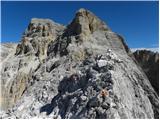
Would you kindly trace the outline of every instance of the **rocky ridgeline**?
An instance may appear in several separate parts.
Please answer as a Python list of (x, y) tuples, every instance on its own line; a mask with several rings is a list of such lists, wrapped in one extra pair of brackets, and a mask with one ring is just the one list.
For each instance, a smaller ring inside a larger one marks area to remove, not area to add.
[(133, 53), (134, 55), (134, 56), (138, 62), (139, 64), (142, 68), (146, 74), (149, 80), (157, 93), (158, 95), (159, 93), (159, 53), (157, 52), (155, 53), (151, 51), (145, 50), (138, 50)]
[[(74, 19), (68, 26), (64, 27), (58, 24), (48, 25), (48, 21), (52, 23), (50, 20), (34, 19), (29, 26), (16, 50), (16, 54), (8, 59), (4, 65), (2, 71), (2, 86), (4, 90), (2, 96), (5, 100), (1, 100), (3, 104), (2, 108), (6, 108), (6, 111), (1, 113), (2, 118), (158, 118), (159, 114), (159, 105), (158, 96), (152, 87), (149, 81), (142, 70), (135, 64), (129, 49), (121, 36), (111, 31), (106, 24), (88, 10), (80, 9), (76, 14)], [(43, 42), (45, 42), (47, 46), (44, 46)], [(53, 31), (58, 31), (54, 33)]]
[(92, 13), (89, 11), (84, 10), (86, 9), (80, 9), (76, 14), (75, 18), (73, 20), (67, 27), (69, 29), (66, 29), (65, 34), (65, 35), (72, 36), (70, 35), (77, 36), (78, 36), (80, 40), (84, 39), (85, 38), (87, 39), (88, 36), (94, 32), (98, 30), (103, 31), (110, 31), (110, 30), (107, 25)]
[[(57, 118), (112, 118), (120, 117), (115, 115), (114, 110), (117, 106), (118, 107), (116, 102), (115, 101), (117, 100), (117, 96), (113, 93), (113, 83), (111, 71), (114, 69), (114, 63), (116, 62), (120, 62), (122, 61), (116, 59), (116, 58), (111, 59), (109, 54), (107, 57), (100, 55), (102, 56), (98, 56), (95, 58), (89, 58), (86, 60), (82, 61), (78, 67), (81, 68), (76, 72), (72, 74), (68, 77), (64, 77), (60, 82), (58, 88), (58, 93), (52, 100), (50, 104), (45, 105), (41, 107), (40, 112), (46, 112), (50, 117)], [(108, 50), (108, 53), (111, 54), (111, 50)]]
[[(11, 53), (6, 59), (5, 57), (5, 62), (2, 63), (1, 76), (1, 87), (3, 91), (2, 90), (1, 105), (0, 109), (5, 109), (12, 106), (22, 95), (25, 90), (30, 84), (30, 80), (32, 77), (32, 75), (37, 68), (42, 64), (45, 59), (47, 55), (47, 48), (50, 41), (54, 41), (56, 37), (60, 32), (58, 32), (62, 30), (65, 28), (61, 25), (53, 22), (53, 21), (46, 19), (37, 19), (35, 18), (31, 20), (31, 22), (28, 27), (24, 33), (22, 37), (21, 43), (18, 44), (16, 50), (14, 50), (14, 54), (12, 51)], [(2, 53), (7, 53), (3, 51)]]
[[(66, 74), (59, 76), (61, 80), (57, 86), (57, 95), (54, 96), (54, 98), (49, 98), (49, 94), (54, 91), (53, 85), (58, 83), (50, 83), (55, 80), (42, 80), (44, 78), (48, 79), (49, 73), (42, 78), (37, 75), (33, 76), (36, 78), (33, 80), (43, 82), (43, 86), (42, 84), (38, 86), (33, 83), (33, 89), (36, 89), (42, 87), (37, 93), (32, 90), (31, 93), (24, 93), (27, 97), (19, 101), (17, 105), (13, 108), (9, 110), (8, 116), (12, 118), (31, 118), (36, 116), (44, 118), (46, 117), (53, 118), (114, 118), (119, 117), (114, 112), (116, 108), (118, 103), (116, 102), (117, 96), (113, 92), (113, 83), (112, 76), (111, 72), (114, 71), (114, 64), (118, 63), (122, 63), (122, 62), (110, 49), (106, 50), (106, 55), (98, 55), (94, 58), (95, 57), (90, 57), (85, 60), (81, 61), (77, 67), (79, 69), (72, 73), (72, 72), (65, 76)], [(54, 62), (51, 66), (47, 64), (47, 71), (54, 73), (53, 71), (59, 66), (62, 61), (59, 60)], [(41, 108), (37, 110), (35, 108), (37, 104), (41, 105)], [(30, 103), (27, 99), (33, 100), (35, 104)], [(49, 101), (51, 101), (49, 104), (44, 104)], [(84, 114), (80, 115), (81, 111)], [(33, 93), (35, 98), (33, 99)], [(112, 113), (109, 113), (111, 109)], [(47, 114), (45, 116), (43, 112)], [(109, 116), (106, 114), (110, 114)]]
[(39, 19), (33, 18), (35, 19), (32, 19), (30, 24), (29, 25), (22, 38), (22, 42), (19, 44), (18, 44), (15, 55), (26, 54), (34, 54), (40, 58), (41, 58), (41, 60), (45, 59), (47, 54), (47, 49), (48, 45), (50, 42), (55, 40), (55, 39), (60, 33), (64, 28), (65, 27), (59, 24), (55, 23), (52, 21), (48, 19), (44, 20), (45, 19)]

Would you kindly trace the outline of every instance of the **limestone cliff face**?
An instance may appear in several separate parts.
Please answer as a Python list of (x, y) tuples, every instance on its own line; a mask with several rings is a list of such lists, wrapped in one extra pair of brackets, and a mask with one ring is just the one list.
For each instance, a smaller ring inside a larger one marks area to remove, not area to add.
[(48, 44), (52, 41), (56, 40), (55, 39), (58, 35), (64, 28), (65, 27), (59, 24), (55, 23), (52, 21), (48, 19), (38, 19), (34, 18), (34, 20), (33, 18), (28, 26), (27, 30), (25, 31), (20, 44), (18, 44), (15, 55), (24, 54), (34, 54), (40, 58), (42, 61), (45, 57), (46, 58)]
[(157, 52), (155, 53), (151, 51), (145, 50), (138, 50), (133, 53), (135, 57), (139, 64), (142, 68), (146, 74), (152, 85), (158, 94), (159, 94), (159, 53)]
[[(2, 114), (2, 118), (31, 118), (35, 117), (42, 118), (159, 118), (159, 105), (158, 96), (151, 85), (144, 73), (135, 63), (130, 55), (130, 50), (121, 36), (111, 31), (108, 26), (92, 13), (89, 11), (81, 8), (76, 14), (74, 20), (67, 26), (60, 30), (54, 40), (51, 40), (46, 48), (47, 52), (44, 62), (40, 62), (40, 56), (36, 54), (29, 54), (25, 53), (23, 48), (19, 47), (21, 52), (12, 58), (18, 59), (20, 57), (28, 62), (19, 62), (20, 69), (16, 68), (17, 72), (15, 70), (15, 76), (20, 77), (17, 79), (12, 78), (12, 81), (19, 84), (14, 84), (7, 77), (4, 79), (8, 79), (8, 83), (12, 83), (10, 87), (4, 87), (4, 89), (9, 88), (11, 99), (18, 89), (24, 92), (15, 97), (17, 102), (8, 112)], [(35, 38), (34, 35), (25, 36), (26, 37), (30, 37), (36, 40), (39, 38), (43, 38), (43, 36)], [(21, 70), (21, 72), (28, 71), (22, 74), (24, 75), (19, 75)], [(26, 85), (22, 84), (24, 80)], [(8, 61), (10, 64), (14, 62)], [(3, 65), (5, 69), (7, 65)], [(5, 71), (1, 72), (5, 75)], [(29, 32), (32, 27), (29, 27)], [(23, 40), (21, 44), (23, 47)], [(28, 77), (21, 77), (26, 75)], [(14, 90), (10, 88), (17, 88)], [(41, 45), (41, 42), (37, 43)], [(13, 72), (13, 69), (9, 70)]]
[(110, 30), (103, 21), (102, 22), (99, 18), (89, 11), (82, 8), (81, 9), (77, 11), (76, 15), (72, 22), (71, 21), (70, 25), (66, 26), (68, 27), (67, 32), (70, 35), (79, 35), (83, 37), (87, 36), (94, 32), (98, 30), (108, 31)]

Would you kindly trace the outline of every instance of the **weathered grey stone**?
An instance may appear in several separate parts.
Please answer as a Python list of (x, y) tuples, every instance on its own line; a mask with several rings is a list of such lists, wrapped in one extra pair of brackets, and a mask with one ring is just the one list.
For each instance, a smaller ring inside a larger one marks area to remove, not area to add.
[[(110, 30), (101, 20), (92, 13), (84, 9), (80, 9), (77, 13), (73, 21), (66, 27), (64, 27), (49, 20), (39, 19), (32, 19), (27, 29), (24, 34), (23, 38), (27, 37), (27, 43), (24, 39), (22, 41), (17, 49), (17, 53), (15, 56), (16, 49), (3, 60), (2, 71), (2, 98), (3, 107), (5, 106), (7, 112), (3, 113), (2, 118), (74, 118), (72, 119), (79, 118), (111, 118), (109, 119), (118, 118), (130, 118), (128, 119), (137, 118), (159, 118), (159, 105), (158, 96), (152, 87), (149, 81), (143, 72), (135, 63), (130, 54), (129, 49), (124, 42), (123, 38)], [(26, 46), (34, 49), (24, 49)]]
[(92, 107), (96, 107), (100, 106), (100, 102), (102, 101), (98, 101), (100, 100), (96, 97), (90, 100), (92, 101), (89, 102), (89, 106)]
[(84, 101), (88, 100), (87, 99), (87, 97), (85, 96), (81, 96), (81, 100)]
[(102, 108), (107, 110), (110, 106), (108, 103), (103, 102), (101, 106)]

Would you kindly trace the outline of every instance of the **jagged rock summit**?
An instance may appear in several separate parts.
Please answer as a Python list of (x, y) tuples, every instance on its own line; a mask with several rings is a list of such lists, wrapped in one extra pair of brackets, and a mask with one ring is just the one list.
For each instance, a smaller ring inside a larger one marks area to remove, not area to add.
[(92, 13), (89, 10), (81, 9), (76, 13), (75, 17), (69, 25), (65, 27), (49, 20), (35, 19), (32, 20), (22, 38), (21, 43), (17, 47), (15, 54), (10, 55), (3, 64), (2, 69), (2, 89), (1, 102), (2, 104), (1, 109), (5, 109), (5, 111), (1, 113), (1, 118), (111, 118), (159, 118), (159, 106), (158, 95), (154, 90), (145, 74), (139, 66), (135, 62), (131, 56), (132, 56), (128, 47), (121, 36), (111, 31), (107, 25)]
[(64, 28), (65, 27), (61, 25), (56, 23), (49, 19), (41, 19), (33, 18), (28, 26), (28, 27), (24, 33), (22, 38), (22, 42), (19, 44), (18, 44), (15, 55), (24, 54), (34, 54), (40, 58), (43, 59), (46, 57), (48, 44), (56, 38)]
[(99, 18), (89, 11), (82, 8), (79, 10), (78, 10), (75, 16), (75, 17), (68, 27), (67, 32), (70, 35), (82, 35), (82, 37), (88, 36), (89, 35), (94, 32), (98, 30), (106, 31), (110, 30), (109, 29), (104, 22), (99, 19)]

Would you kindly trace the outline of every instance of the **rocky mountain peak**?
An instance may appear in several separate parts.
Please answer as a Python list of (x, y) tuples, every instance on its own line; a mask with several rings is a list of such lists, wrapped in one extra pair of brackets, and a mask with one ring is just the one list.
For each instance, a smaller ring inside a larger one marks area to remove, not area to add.
[[(48, 46), (48, 50), (47, 53), (50, 57), (51, 54), (52, 58), (54, 55), (60, 54), (60, 56), (66, 55), (70, 53), (73, 54), (71, 51), (73, 51), (74, 47), (80, 48), (83, 52), (83, 54), (86, 48), (87, 50), (90, 45), (90, 47), (92, 46), (94, 50), (95, 45), (91, 45), (94, 44), (95, 44), (99, 47), (104, 46), (100, 49), (102, 49), (106, 50), (107, 48), (114, 49), (119, 52), (125, 52), (130, 53), (130, 50), (127, 45), (126, 45), (123, 37), (111, 31), (107, 25), (95, 15), (91, 12), (88, 10), (81, 8), (81, 9), (77, 11), (73, 20), (72, 21), (66, 28), (63, 32), (63, 34), (58, 37), (57, 37), (56, 41), (52, 41)], [(78, 50), (79, 52), (78, 48), (77, 50), (74, 50), (74, 52)]]
[(61, 30), (62, 32), (65, 27), (64, 26), (54, 22), (52, 20), (48, 19), (43, 19), (33, 18), (29, 24), (28, 27), (24, 33), (20, 44), (18, 44), (17, 49), (15, 55), (24, 54), (34, 54), (42, 59), (44, 59), (46, 56), (48, 44), (52, 41), (54, 41), (60, 32)]
[(24, 34), (24, 36), (30, 37), (34, 38), (32, 37), (41, 37), (54, 36), (54, 38), (57, 34), (57, 32), (58, 32), (64, 28), (63, 26), (57, 23), (56, 23), (53, 21), (49, 19), (42, 19), (36, 18), (32, 18), (30, 23), (29, 24), (27, 29)]
[(53, 22), (50, 20), (36, 19), (32, 19), (22, 38), (21, 43), (17, 45), (16, 55), (13, 54), (14, 51), (8, 55), (3, 62), (2, 71), (2, 89), (3, 89), (1, 97), (2, 109), (9, 110), (0, 115), (0, 118), (31, 118), (35, 117), (44, 118), (73, 118), (71, 119), (80, 118), (99, 118), (103, 119), (124, 118), (122, 119), (131, 118), (159, 118), (159, 107), (158, 96), (151, 85), (148, 79), (143, 72), (128, 54), (129, 53), (129, 49), (125, 42), (123, 37), (111, 31), (105, 23), (88, 10), (80, 9), (76, 14), (72, 22), (66, 27)]
[(67, 29), (67, 33), (70, 35), (80, 35), (84, 37), (85, 36), (87, 36), (98, 30), (104, 31), (108, 31), (110, 30), (106, 24), (102, 21), (95, 15), (91, 12), (90, 11), (83, 8), (79, 9), (76, 13), (75, 17), (72, 21), (68, 26)]

